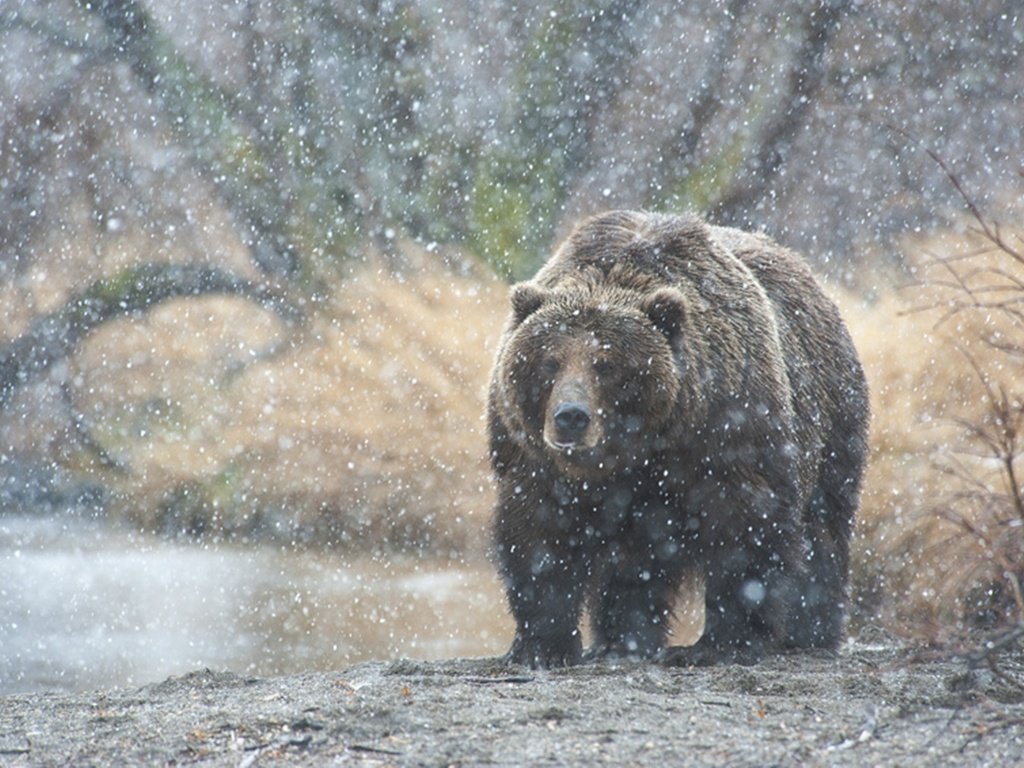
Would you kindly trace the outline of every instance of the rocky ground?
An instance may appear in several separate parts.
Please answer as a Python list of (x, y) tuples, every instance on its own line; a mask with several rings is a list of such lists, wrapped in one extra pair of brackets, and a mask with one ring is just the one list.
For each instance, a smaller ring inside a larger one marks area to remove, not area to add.
[(543, 673), (507, 666), (495, 659), (360, 664), (337, 672), (262, 679), (204, 670), (134, 690), (14, 695), (0, 699), (0, 766), (62, 764), (105, 766), (132, 764), (192, 764), (246, 766), (275, 764), (460, 765), (981, 765), (1019, 765), (1024, 753), (1024, 654), (999, 653), (996, 667), (940, 653), (862, 642), (848, 644), (839, 654), (797, 655), (769, 659), (754, 667), (728, 666), (705, 669), (670, 669), (642, 663), (599, 664)]

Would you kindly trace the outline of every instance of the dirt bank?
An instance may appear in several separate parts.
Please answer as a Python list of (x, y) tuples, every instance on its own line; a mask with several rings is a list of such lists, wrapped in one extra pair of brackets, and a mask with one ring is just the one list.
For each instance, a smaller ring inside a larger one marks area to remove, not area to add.
[(377, 765), (908, 765), (1011, 765), (1024, 755), (1024, 692), (1014, 681), (1024, 680), (1024, 656), (1002, 657), (997, 673), (986, 668), (970, 671), (964, 661), (883, 645), (851, 643), (838, 655), (776, 657), (754, 667), (727, 666), (709, 669), (667, 669), (647, 664), (604, 664), (543, 673), (506, 667), (494, 659), (360, 664), (334, 673), (260, 679), (204, 670), (139, 689), (73, 694), (14, 695), (0, 699), (0, 764), (12, 766), (52, 764), (96, 765), (149, 764), (259, 765), (347, 763)]

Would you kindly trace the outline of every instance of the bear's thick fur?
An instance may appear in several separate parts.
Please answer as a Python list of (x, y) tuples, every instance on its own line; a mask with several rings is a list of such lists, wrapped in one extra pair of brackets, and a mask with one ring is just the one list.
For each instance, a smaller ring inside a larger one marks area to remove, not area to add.
[[(762, 236), (707, 225), (696, 218), (618, 211), (585, 220), (532, 280), (512, 287), (512, 315), (500, 344), (489, 393), (488, 422), (492, 464), (499, 486), (494, 524), (496, 551), (517, 629), (509, 660), (538, 667), (576, 664), (583, 658), (578, 621), (586, 604), (594, 642), (587, 656), (630, 655), (682, 664), (753, 660), (777, 648), (835, 647), (842, 637), (851, 533), (866, 453), (868, 393), (856, 352), (834, 305), (826, 298), (801, 259)], [(704, 633), (695, 646), (664, 649), (675, 594), (691, 576), (704, 582), (706, 609)]]

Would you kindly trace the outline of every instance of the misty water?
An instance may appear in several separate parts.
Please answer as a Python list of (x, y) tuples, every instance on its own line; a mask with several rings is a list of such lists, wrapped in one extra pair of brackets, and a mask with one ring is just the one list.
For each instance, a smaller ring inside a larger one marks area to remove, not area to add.
[(334, 670), (362, 660), (406, 657), (423, 659), (502, 653), (511, 635), (498, 581), (486, 563), (471, 565), (430, 559), (358, 556), (348, 552), (252, 548), (168, 542), (78, 519), (0, 517), (0, 694), (27, 691), (87, 689), (144, 684), (205, 667), (259, 676), (318, 670)]

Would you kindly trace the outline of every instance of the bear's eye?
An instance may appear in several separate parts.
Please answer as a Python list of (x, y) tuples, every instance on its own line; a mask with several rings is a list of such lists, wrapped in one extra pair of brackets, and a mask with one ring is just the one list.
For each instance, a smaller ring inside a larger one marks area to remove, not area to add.
[(543, 360), (539, 367), (539, 371), (544, 380), (550, 381), (554, 379), (558, 372), (560, 367), (558, 360), (553, 358)]
[(616, 374), (617, 368), (615, 362), (609, 359), (596, 359), (593, 364), (595, 374), (601, 379), (607, 379), (611, 378)]

